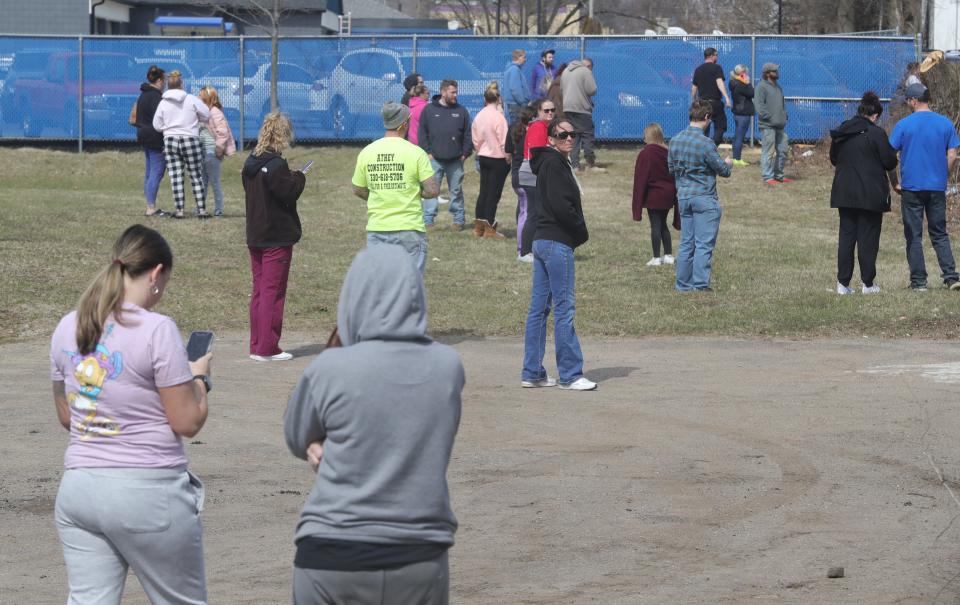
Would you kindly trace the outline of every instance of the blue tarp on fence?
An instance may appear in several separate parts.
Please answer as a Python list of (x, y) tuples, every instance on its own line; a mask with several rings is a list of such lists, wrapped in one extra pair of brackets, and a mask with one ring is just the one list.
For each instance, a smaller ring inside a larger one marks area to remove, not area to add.
[[(606, 140), (640, 140), (645, 124), (659, 121), (668, 137), (685, 126), (692, 73), (707, 46), (717, 47), (725, 71), (744, 63), (755, 78), (763, 62), (778, 62), (790, 116), (787, 130), (792, 139), (815, 140), (852, 113), (862, 92), (872, 88), (883, 98), (893, 97), (907, 64), (916, 57), (915, 40), (904, 38), (764, 37), (559, 37), (353, 36), (281, 39), (279, 46), (278, 93), (280, 107), (291, 116), (298, 140), (368, 141), (383, 134), (378, 111), (383, 102), (401, 98), (404, 77), (416, 70), (434, 93), (443, 78), (458, 80), (460, 100), (474, 115), (482, 106), (482, 91), (491, 80), (500, 80), (515, 48), (527, 50), (526, 77), (544, 49), (556, 49), (556, 65), (588, 55), (594, 60), (598, 91), (594, 115), (598, 138)], [(32, 37), (0, 36), (0, 138), (14, 139), (134, 140), (134, 132), (126, 121), (149, 65), (183, 72), (186, 88), (193, 93), (206, 83), (216, 87), (235, 134), (248, 140), (255, 138), (264, 114), (269, 110), (270, 40), (263, 38)]]

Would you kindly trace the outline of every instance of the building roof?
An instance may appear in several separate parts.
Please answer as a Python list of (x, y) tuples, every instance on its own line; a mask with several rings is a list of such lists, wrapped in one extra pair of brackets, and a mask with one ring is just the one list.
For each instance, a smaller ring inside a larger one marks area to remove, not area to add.
[[(255, 8), (254, 3), (249, 0), (211, 0), (200, 3), (189, 0), (118, 0), (124, 4), (132, 6), (171, 6), (181, 6), (195, 9), (214, 8), (218, 5), (231, 9)], [(320, 12), (327, 10), (327, 0), (281, 0), (282, 9), (309, 12)]]
[(396, 10), (376, 0), (343, 0), (343, 6), (344, 14), (350, 13), (352, 18), (357, 19), (412, 19), (413, 17), (402, 12)]

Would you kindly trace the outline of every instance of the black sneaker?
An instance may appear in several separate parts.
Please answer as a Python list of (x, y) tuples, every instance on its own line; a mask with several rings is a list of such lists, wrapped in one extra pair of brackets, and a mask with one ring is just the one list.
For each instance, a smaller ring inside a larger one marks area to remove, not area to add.
[(928, 289), (926, 284), (918, 285), (911, 284), (909, 287), (910, 290), (921, 292), (925, 292)]
[(952, 291), (960, 290), (960, 280), (947, 280), (945, 283), (947, 288)]

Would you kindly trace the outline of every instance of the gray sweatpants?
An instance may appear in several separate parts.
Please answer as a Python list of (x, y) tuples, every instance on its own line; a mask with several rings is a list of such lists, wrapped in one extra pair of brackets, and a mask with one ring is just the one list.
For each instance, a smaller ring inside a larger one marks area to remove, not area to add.
[(389, 605), (449, 605), (449, 572), (448, 553), (432, 560), (413, 564), (392, 570), (348, 572), (294, 568), (293, 589), (293, 605), (341, 605), (366, 604)]
[(66, 563), (70, 592), (67, 605), (112, 605), (120, 603), (128, 568), (132, 567), (152, 604), (202, 605), (207, 603), (202, 542), (202, 529), (199, 514), (203, 507), (204, 491), (199, 480), (184, 469), (91, 468), (66, 470), (62, 479), (55, 504), (55, 517)]

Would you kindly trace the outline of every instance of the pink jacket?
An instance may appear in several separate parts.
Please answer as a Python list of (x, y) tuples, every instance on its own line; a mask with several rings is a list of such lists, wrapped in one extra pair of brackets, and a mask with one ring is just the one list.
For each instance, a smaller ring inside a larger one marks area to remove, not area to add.
[(427, 105), (428, 101), (419, 97), (411, 97), (409, 101), (410, 113), (410, 121), (407, 138), (412, 143), (418, 145), (418, 133), (421, 115), (424, 109)]
[(210, 107), (210, 116), (207, 122), (207, 127), (213, 135), (215, 139), (215, 148), (217, 156), (220, 157), (233, 155), (236, 151), (235, 142), (233, 134), (222, 110), (216, 107)]
[(504, 147), (508, 130), (508, 124), (503, 114), (495, 104), (488, 104), (480, 111), (474, 119), (471, 129), (472, 141), (478, 156), (493, 158), (506, 158)]

